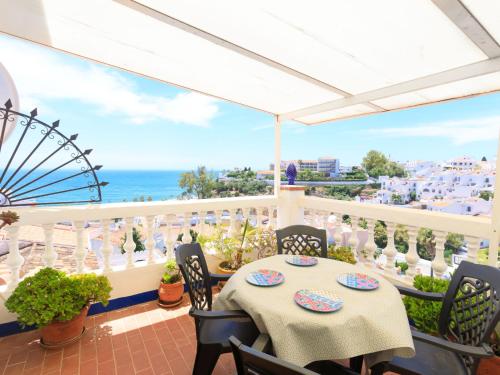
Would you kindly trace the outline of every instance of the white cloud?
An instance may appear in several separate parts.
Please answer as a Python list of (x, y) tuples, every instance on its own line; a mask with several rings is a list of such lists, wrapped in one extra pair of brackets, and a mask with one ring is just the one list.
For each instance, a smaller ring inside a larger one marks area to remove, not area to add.
[(453, 120), (420, 124), (410, 127), (393, 127), (370, 129), (368, 132), (370, 136), (395, 137), (440, 137), (447, 138), (456, 145), (463, 145), (469, 143), (480, 141), (494, 140), (498, 139), (500, 127), (500, 116), (490, 116), (488, 117), (482, 117), (459, 120)]
[(12, 76), (19, 92), (22, 110), (30, 110), (33, 103), (39, 104), (51, 99), (69, 99), (92, 105), (99, 111), (105, 114), (115, 114), (125, 116), (133, 123), (140, 124), (150, 121), (161, 120), (182, 124), (208, 127), (211, 121), (218, 113), (217, 100), (194, 92), (182, 93), (178, 94), (172, 98), (150, 95), (140, 92), (133, 82), (123, 74), (108, 68), (88, 63), (72, 63), (47, 49), (4, 37), (0, 37), (0, 59)]

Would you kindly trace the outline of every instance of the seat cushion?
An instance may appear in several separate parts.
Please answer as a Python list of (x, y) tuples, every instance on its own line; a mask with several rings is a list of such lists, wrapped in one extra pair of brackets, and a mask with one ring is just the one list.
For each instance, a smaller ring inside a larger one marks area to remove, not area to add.
[(228, 340), (230, 336), (234, 336), (240, 340), (244, 345), (251, 346), (259, 334), (259, 332), (252, 320), (248, 319), (205, 319), (200, 322), (199, 340), (201, 344), (220, 344), (226, 349), (230, 350), (230, 345)]
[(389, 369), (397, 372), (401, 371), (401, 373), (410, 373), (422, 375), (458, 375), (467, 374), (465, 367), (458, 355), (450, 351), (416, 340), (414, 340), (416, 354), (414, 357), (410, 358), (395, 357), (389, 364)]

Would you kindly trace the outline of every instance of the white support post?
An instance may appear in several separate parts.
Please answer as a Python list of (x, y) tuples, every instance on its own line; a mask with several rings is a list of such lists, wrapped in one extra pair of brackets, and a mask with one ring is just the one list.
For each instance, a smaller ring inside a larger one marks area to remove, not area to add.
[(408, 251), (405, 256), (405, 259), (408, 265), (408, 268), (406, 272), (406, 277), (407, 281), (412, 282), (414, 277), (416, 273), (416, 267), (420, 258), (417, 252), (417, 239), (419, 228), (412, 226), (407, 227), (409, 237), (408, 244), (409, 242), (409, 247)]
[(386, 262), (384, 270), (386, 274), (391, 275), (395, 274), (395, 258), (397, 254), (397, 251), (395, 247), (395, 242), (394, 237), (396, 228), (396, 224), (392, 222), (386, 222), (387, 234), (387, 245), (383, 251), (383, 253), (386, 257)]
[(147, 235), (146, 238), (146, 248), (148, 252), (147, 263), (148, 265), (153, 264), (154, 258), (154, 249), (155, 245), (154, 238), (154, 223), (155, 217), (154, 215), (153, 215), (146, 216)]
[(480, 238), (471, 236), (465, 236), (465, 240), (467, 243), (467, 261), (474, 263), (477, 263), (477, 257), (480, 246), (481, 240)]
[(348, 240), (348, 246), (350, 246), (352, 251), (354, 255), (358, 257), (358, 259), (360, 258), (358, 252), (358, 236), (357, 238), (358, 226), (359, 218), (351, 215), (350, 217), (351, 221), (351, 234)]
[(84, 232), (84, 221), (75, 221), (74, 226), (76, 230), (76, 247), (74, 256), (76, 260), (76, 272), (79, 274), (84, 273), (84, 264), (87, 253), (86, 249), (84, 245), (84, 240), (83, 236)]
[(499, 135), (497, 150), (496, 168), (497, 174), (497, 178), (495, 179), (495, 183), (492, 214), (491, 221), (491, 231), (489, 245), (488, 264), (497, 268), (499, 246), (500, 240), (500, 179), (498, 176), (498, 171), (500, 171), (500, 133)]
[(375, 261), (374, 256), (376, 249), (377, 251), (377, 246), (375, 242), (375, 235), (374, 233), (376, 221), (377, 220), (368, 218), (367, 220), (366, 218), (367, 224), (368, 240), (364, 246), (364, 250), (365, 250), (367, 254), (366, 259), (366, 264), (369, 266), (374, 267), (375, 265)]
[(19, 243), (18, 239), (19, 233), (19, 227), (11, 225), (7, 229), (9, 236), (9, 253), (7, 257), (6, 264), (10, 267), (11, 275), (7, 290), (12, 291), (16, 288), (19, 282), (20, 278), (20, 272), (21, 268), (24, 263), (24, 259), (20, 253), (19, 248)]
[(108, 273), (112, 271), (110, 264), (110, 257), (112, 253), (112, 247), (110, 237), (110, 228), (111, 220), (105, 218), (102, 222), (102, 230), (103, 240), (102, 244), (103, 262), (103, 272)]
[(127, 261), (126, 268), (128, 269), (133, 268), (134, 264), (133, 259), (133, 254), (135, 250), (136, 246), (136, 245), (133, 239), (133, 226), (134, 218), (132, 217), (127, 217), (129, 218), (125, 218), (126, 230), (126, 240), (124, 244), (123, 245), (123, 249), (125, 250), (127, 257)]
[(275, 116), (274, 139), (274, 193), (275, 197), (278, 197), (280, 193), (281, 179), (281, 121), (279, 116)]
[(436, 277), (441, 278), (448, 268), (448, 267), (445, 261), (444, 254), (445, 245), (446, 241), (447, 233), (443, 231), (433, 231), (435, 238), (435, 244), (436, 242), (435, 251), (435, 256), (431, 264), (433, 270)]
[(335, 212), (335, 221), (334, 232), (333, 237), (335, 242), (335, 246), (339, 247), (342, 246), (343, 239), (342, 228), (342, 214), (337, 212), (336, 214)]
[(53, 240), (54, 224), (50, 223), (51, 224), (43, 224), (42, 227), (44, 232), (45, 242), (45, 249), (43, 257), (44, 266), (53, 268), (55, 264), (57, 258), (57, 254), (54, 250), (53, 244)]

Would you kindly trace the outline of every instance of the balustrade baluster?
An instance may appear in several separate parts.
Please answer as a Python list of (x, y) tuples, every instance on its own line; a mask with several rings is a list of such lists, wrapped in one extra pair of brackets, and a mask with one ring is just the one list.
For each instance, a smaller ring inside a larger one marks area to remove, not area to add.
[(395, 271), (395, 259), (397, 254), (397, 250), (396, 250), (394, 237), (396, 228), (396, 224), (391, 222), (386, 222), (387, 236), (387, 246), (384, 248), (383, 253), (386, 258), (386, 262), (384, 270), (386, 274), (390, 275), (394, 275)]
[(343, 239), (342, 232), (342, 214), (338, 213), (335, 213), (335, 218), (334, 235), (333, 235), (336, 247), (337, 246), (341, 246), (342, 244)]
[(358, 247), (358, 243), (359, 243), (357, 235), (358, 229), (359, 217), (350, 215), (351, 223), (351, 234), (348, 240), (348, 246), (350, 246), (353, 252), (358, 258), (359, 259)]
[(152, 264), (154, 260), (154, 250), (155, 246), (154, 235), (154, 226), (155, 216), (153, 215), (148, 215), (150, 216), (146, 216), (146, 225), (147, 229), (146, 244), (146, 248), (148, 252), (147, 264)]
[(199, 233), (200, 234), (205, 235), (206, 233), (206, 225), (205, 221), (207, 216), (207, 212), (205, 211), (201, 211), (198, 215)]
[(444, 256), (444, 251), (447, 233), (443, 231), (433, 231), (435, 238), (435, 254), (434, 258), (431, 263), (434, 274), (436, 277), (441, 278), (447, 269), (448, 267), (445, 261)]
[(168, 214), (164, 216), (166, 223), (166, 230), (164, 236), (164, 241), (166, 249), (166, 255), (168, 261), (174, 257), (174, 245), (175, 241), (172, 237), (172, 227), (174, 222), (175, 222), (176, 217), (177, 216)]
[(255, 210), (256, 216), (256, 226), (257, 228), (261, 228), (262, 227), (263, 213), (263, 208), (259, 207), (258, 206)]
[(405, 256), (406, 261), (408, 266), (406, 273), (406, 280), (412, 282), (414, 277), (416, 273), (416, 267), (420, 258), (417, 252), (417, 238), (419, 227), (409, 226), (407, 228), (409, 237), (408, 244), (409, 242), (409, 247), (408, 251)]
[(275, 229), (277, 228), (277, 215), (275, 216), (276, 207), (275, 206), (271, 206), (270, 210), (270, 214), (271, 224), (272, 228)]
[(377, 250), (377, 246), (375, 242), (374, 233), (375, 226), (376, 220), (374, 219), (368, 218), (367, 220), (366, 218), (367, 225), (368, 239), (365, 245), (364, 244), (364, 249), (366, 253), (366, 257), (365, 260), (366, 264), (370, 266), (374, 266), (375, 259), (374, 258), (375, 251)]
[(186, 212), (188, 213), (184, 213), (183, 228), (183, 230), (182, 243), (187, 244), (191, 243), (193, 239), (190, 233), (192, 213)]
[(133, 268), (134, 264), (133, 257), (134, 252), (136, 248), (136, 245), (133, 239), (133, 226), (134, 218), (130, 217), (123, 219), (125, 220), (126, 236), (126, 240), (124, 244), (123, 245), (123, 249), (125, 250), (127, 257), (127, 261), (126, 268), (128, 269)]
[(6, 263), (9, 267), (11, 272), (10, 280), (8, 286), (8, 291), (13, 291), (17, 286), (19, 282), (20, 278), (20, 272), (21, 268), (24, 263), (24, 259), (20, 253), (19, 246), (18, 235), (19, 237), (19, 226), (11, 225), (6, 228), (9, 234), (9, 253), (7, 257)]
[(54, 267), (55, 262), (57, 258), (57, 254), (54, 249), (53, 244), (54, 223), (44, 224), (42, 226), (44, 232), (45, 242), (45, 248), (43, 258), (44, 265), (48, 267)]
[(83, 238), (84, 230), (84, 221), (75, 221), (74, 226), (76, 230), (76, 247), (74, 255), (76, 260), (76, 272), (80, 274), (80, 273), (84, 273), (84, 263), (87, 252), (87, 250), (84, 244), (84, 236)]
[(477, 258), (478, 252), (480, 248), (481, 239), (477, 237), (467, 236), (464, 238), (467, 243), (467, 261), (469, 261), (473, 263), (477, 263)]
[(111, 220), (105, 218), (102, 222), (102, 235), (103, 239), (102, 243), (103, 265), (103, 272), (108, 273), (112, 271), (110, 264), (110, 257), (112, 253), (112, 247), (110, 239), (110, 228)]

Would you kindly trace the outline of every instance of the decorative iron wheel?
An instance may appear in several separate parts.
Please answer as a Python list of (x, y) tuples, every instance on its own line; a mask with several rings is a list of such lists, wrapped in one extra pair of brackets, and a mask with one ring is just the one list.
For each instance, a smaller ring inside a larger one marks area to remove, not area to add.
[(92, 166), (87, 158), (93, 149), (81, 150), (74, 142), (79, 134), (74, 134), (68, 137), (59, 131), (59, 119), (50, 125), (36, 118), (38, 109), (33, 109), (29, 115), (12, 110), (12, 103), (9, 98), (4, 107), (0, 107), (0, 122), (1, 126), (0, 141), (0, 207), (15, 206), (96, 203), (102, 201), (102, 195), (101, 188), (109, 183), (99, 181), (96, 171), (102, 169), (101, 165)]

